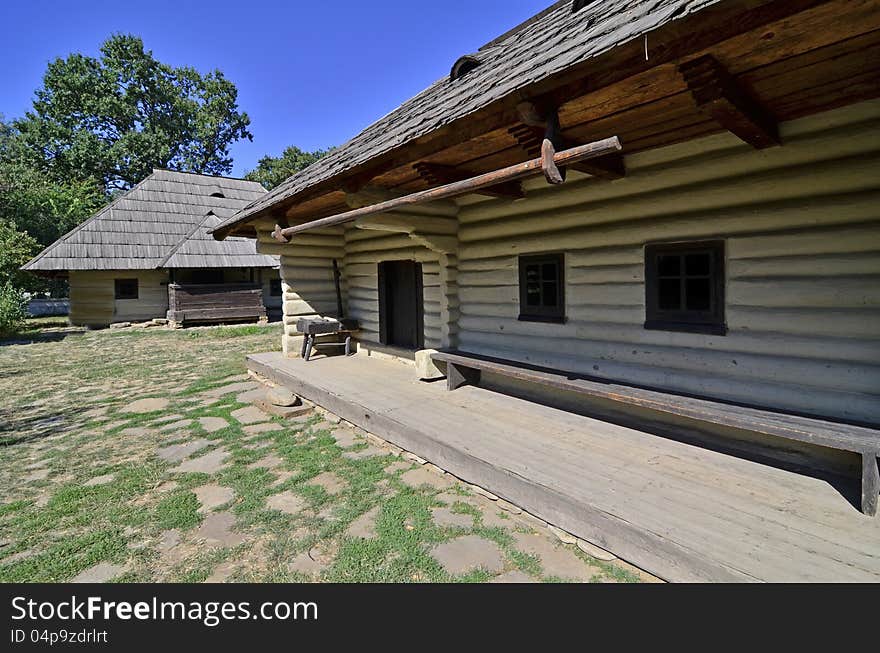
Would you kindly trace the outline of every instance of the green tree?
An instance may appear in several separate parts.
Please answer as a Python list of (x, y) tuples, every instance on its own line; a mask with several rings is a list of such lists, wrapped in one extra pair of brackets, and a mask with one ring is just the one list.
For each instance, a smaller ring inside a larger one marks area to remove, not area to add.
[(166, 168), (206, 174), (226, 174), (233, 168), (228, 146), (239, 139), (252, 139), (249, 116), (237, 108), (237, 87), (219, 71), (202, 74), (190, 67), (172, 67), (155, 59), (138, 36), (114, 35), (103, 43), (99, 59), (77, 53), (50, 62), (31, 110), (14, 123), (27, 164), (59, 181), (96, 179), (108, 190), (129, 188), (150, 174), (153, 168)]
[(28, 274), (20, 271), (20, 267), (32, 258), (41, 249), (36, 240), (27, 233), (17, 229), (15, 224), (0, 218), (0, 288), (9, 285), (22, 289), (32, 289), (35, 284), (35, 278)]
[(0, 222), (15, 225), (29, 234), (41, 248), (47, 246), (75, 227), (105, 204), (108, 199), (101, 185), (93, 180), (63, 182), (54, 180), (28, 165), (16, 160), (4, 160), (0, 159)]
[(245, 175), (246, 179), (260, 183), (268, 190), (273, 189), (294, 174), (304, 169), (330, 152), (334, 148), (316, 150), (312, 152), (304, 151), (294, 145), (285, 149), (280, 157), (274, 157), (267, 155), (260, 159), (256, 168)]

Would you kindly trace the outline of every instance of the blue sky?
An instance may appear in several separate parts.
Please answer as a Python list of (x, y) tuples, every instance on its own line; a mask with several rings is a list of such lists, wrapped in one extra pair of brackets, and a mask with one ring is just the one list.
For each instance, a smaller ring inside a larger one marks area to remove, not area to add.
[(233, 145), (234, 175), (241, 176), (265, 153), (276, 155), (290, 143), (308, 150), (340, 144), (447, 72), (457, 57), (471, 51), (551, 4), (553, 0), (444, 0), (432, 3), (418, 0), (286, 2), (279, 0), (216, 1), (154, 0), (148, 3), (106, 2), (95, 0), (8, 0), (0, 11), (0, 110), (8, 119), (23, 114), (29, 107), (48, 61), (75, 51), (95, 55), (101, 42), (114, 32), (139, 34), (158, 59), (172, 65), (191, 65), (201, 71), (221, 69), (239, 88), (239, 106), (251, 116), (254, 141)]

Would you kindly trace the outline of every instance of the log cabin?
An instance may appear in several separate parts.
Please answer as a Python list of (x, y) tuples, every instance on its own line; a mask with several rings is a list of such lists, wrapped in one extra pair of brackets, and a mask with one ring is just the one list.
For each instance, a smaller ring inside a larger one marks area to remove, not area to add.
[(237, 237), (218, 243), (208, 232), (266, 192), (257, 182), (159, 169), (40, 253), (22, 268), (35, 274), (67, 278), (69, 282), (71, 324), (99, 328), (115, 323), (167, 319), (174, 325), (213, 322), (267, 320), (271, 312), (281, 313), (281, 294), (278, 256), (257, 253), (253, 241)]
[[(251, 355), (249, 367), (308, 396), (351, 421), (668, 579), (840, 579), (856, 567), (879, 580), (880, 530), (863, 516), (876, 514), (880, 481), (880, 100), (880, 2), (856, 0), (667, 0), (656, 2), (563, 0), (450, 65), (451, 73), (217, 227), (212, 235), (256, 238), (259, 252), (281, 255), (285, 353)], [(340, 315), (357, 321), (357, 355), (302, 362), (300, 318)], [(816, 540), (859, 551), (860, 561), (832, 570), (824, 544), (804, 544), (834, 512), (834, 524)], [(791, 487), (827, 475), (857, 484), (826, 497), (816, 485)], [(737, 542), (774, 549), (762, 562), (743, 557)], [(388, 357), (411, 364), (407, 373), (379, 364)], [(743, 459), (756, 463), (740, 478), (733, 473)], [(340, 307), (334, 299), (334, 267), (339, 267)], [(443, 398), (431, 380), (444, 377), (449, 390)], [(783, 572), (794, 559), (812, 571)], [(715, 467), (707, 451), (730, 455)], [(762, 474), (782, 470), (772, 483)]]

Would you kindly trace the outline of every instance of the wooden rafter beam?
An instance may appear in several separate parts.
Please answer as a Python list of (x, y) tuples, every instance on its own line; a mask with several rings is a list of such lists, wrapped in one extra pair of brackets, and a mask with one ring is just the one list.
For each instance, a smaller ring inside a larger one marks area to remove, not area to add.
[[(417, 162), (413, 167), (422, 179), (427, 182), (429, 186), (436, 186), (466, 179), (474, 175), (455, 167), (447, 165), (427, 162)], [(520, 182), (513, 181), (477, 190), (478, 194), (501, 198), (518, 199), (525, 196)]]
[(698, 109), (745, 142), (758, 149), (762, 149), (781, 144), (776, 120), (755, 98), (748, 93), (717, 59), (711, 55), (704, 55), (696, 59), (684, 63), (679, 66), (679, 71), (687, 85)]
[(544, 156), (470, 178), (403, 196), (287, 228), (277, 225), (272, 235), (277, 240), (283, 243), (289, 242), (290, 237), (301, 232), (348, 223), (369, 215), (397, 210), (402, 208), (460, 196), (475, 192), (480, 189), (512, 181), (516, 181), (544, 173), (550, 180), (552, 170), (557, 167), (564, 168), (581, 161), (621, 150), (619, 139), (616, 136), (554, 153), (545, 148)]
[[(574, 170), (603, 179), (618, 179), (625, 176), (625, 165), (622, 153), (615, 153), (598, 158), (580, 162), (569, 167)], [(522, 149), (530, 156), (536, 156), (540, 154), (546, 130), (543, 126), (519, 124), (508, 129), (508, 133), (515, 138)], [(568, 149), (571, 145), (571, 141), (557, 133), (554, 143), (557, 149)]]

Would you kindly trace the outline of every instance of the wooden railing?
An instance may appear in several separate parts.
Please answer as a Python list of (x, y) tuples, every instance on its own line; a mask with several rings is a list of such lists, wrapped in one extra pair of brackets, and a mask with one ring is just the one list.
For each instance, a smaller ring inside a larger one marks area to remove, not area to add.
[(259, 285), (246, 283), (228, 284), (181, 284), (173, 283), (168, 286), (169, 309), (167, 316), (171, 323), (181, 325), (186, 323), (236, 321), (251, 319), (255, 321), (265, 322), (267, 317), (262, 294), (262, 289)]

